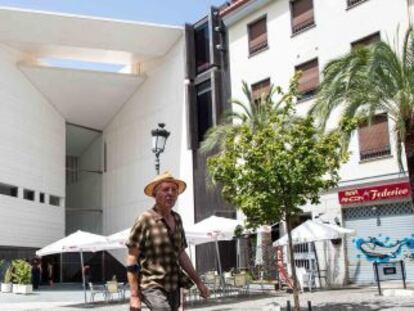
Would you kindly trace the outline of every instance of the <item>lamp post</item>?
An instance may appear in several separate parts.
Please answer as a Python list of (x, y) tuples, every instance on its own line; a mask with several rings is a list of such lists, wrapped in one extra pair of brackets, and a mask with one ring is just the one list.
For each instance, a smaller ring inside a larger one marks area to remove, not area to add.
[(166, 141), (170, 134), (165, 128), (164, 129), (165, 125), (164, 123), (158, 123), (158, 128), (151, 131), (152, 139), (152, 151), (155, 155), (155, 166), (157, 175), (159, 175), (160, 171), (160, 162), (159, 158), (160, 154), (164, 151), (166, 143)]

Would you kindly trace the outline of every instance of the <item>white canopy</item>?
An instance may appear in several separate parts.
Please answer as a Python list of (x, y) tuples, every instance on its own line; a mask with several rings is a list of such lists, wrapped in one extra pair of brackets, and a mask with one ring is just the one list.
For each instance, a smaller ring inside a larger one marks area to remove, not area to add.
[(213, 241), (228, 240), (232, 240), (234, 235), (235, 230), (238, 225), (242, 225), (241, 221), (222, 217), (215, 216), (211, 216), (185, 229), (186, 236), (188, 243), (195, 244), (201, 244)]
[[(241, 222), (237, 220), (221, 217), (216, 216), (212, 216), (207, 218), (200, 222), (188, 227), (189, 228), (184, 227), (185, 232), (188, 244), (196, 245), (211, 242), (217, 240), (232, 240), (234, 233), (235, 228), (239, 225), (241, 225)], [(125, 247), (125, 243), (128, 238), (131, 229), (129, 228), (113, 234), (107, 237), (109, 244), (114, 247), (119, 244), (119, 248)]]
[[(318, 241), (335, 239), (342, 238), (346, 234), (354, 234), (356, 231), (349, 229), (330, 224), (325, 224), (313, 221), (314, 220), (308, 220), (299, 226), (292, 230), (292, 240), (293, 244), (305, 243)], [(282, 246), (288, 244), (288, 238), (287, 234), (281, 238), (273, 243), (273, 246)]]
[(35, 252), (37, 256), (44, 256), (52, 254), (72, 252), (95, 252), (108, 249), (112, 249), (108, 243), (107, 238), (104, 236), (82, 231), (78, 230), (77, 232), (71, 234), (64, 238), (52, 243)]

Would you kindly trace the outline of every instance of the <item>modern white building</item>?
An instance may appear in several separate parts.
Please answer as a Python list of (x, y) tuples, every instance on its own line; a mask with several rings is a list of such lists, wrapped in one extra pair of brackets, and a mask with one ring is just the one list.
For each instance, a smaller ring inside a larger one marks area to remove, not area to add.
[[(348, 52), (353, 46), (383, 40), (393, 43), (398, 41), (398, 30), (401, 44), (403, 34), (408, 26), (412, 8), (412, 1), (362, 0), (236, 0), (220, 12), (227, 30), (230, 74), (231, 80), (231, 97), (245, 99), (240, 86), (243, 80), (250, 84), (254, 95), (268, 90), (271, 84), (287, 87), (289, 80), (297, 69), (303, 71), (299, 87), (304, 97), (296, 106), (297, 112), (304, 115), (314, 103), (315, 93), (321, 79), (321, 71), (327, 62)], [(323, 194), (320, 206), (304, 206), (304, 217), (316, 218), (356, 229), (356, 236), (340, 241), (317, 243), (316, 247), (322, 276), (330, 285), (340, 285), (348, 282), (359, 283), (374, 282), (372, 262), (374, 258), (386, 261), (404, 260), (408, 279), (414, 280), (413, 250), (404, 245), (404, 239), (410, 239), (414, 233), (414, 216), (410, 200), (410, 191), (405, 174), (400, 174), (392, 132), (393, 123), (384, 115), (378, 115), (372, 127), (362, 125), (351, 139), (350, 146), (351, 156), (349, 162), (342, 166), (339, 188)], [(329, 122), (329, 127), (335, 126), (338, 116), (337, 112)], [(392, 246), (397, 247), (401, 244), (401, 252), (394, 252)], [(358, 248), (355, 241), (359, 239), (361, 243)], [(304, 254), (297, 253), (297, 258)]]
[[(141, 212), (151, 207), (152, 201), (143, 194), (143, 187), (155, 176), (154, 157), (151, 151), (151, 131), (162, 121), (171, 133), (165, 151), (161, 156), (161, 170), (168, 170), (187, 181), (189, 188), (179, 199), (177, 209), (182, 215), (186, 224), (194, 223), (192, 180), (192, 153), (187, 147), (185, 92), (185, 50), (184, 27), (170, 26), (4, 8), (0, 8), (0, 250), (0, 258), (33, 257), (34, 251), (78, 229), (104, 234), (110, 234), (129, 227)], [(124, 254), (119, 254), (118, 259), (122, 262)]]

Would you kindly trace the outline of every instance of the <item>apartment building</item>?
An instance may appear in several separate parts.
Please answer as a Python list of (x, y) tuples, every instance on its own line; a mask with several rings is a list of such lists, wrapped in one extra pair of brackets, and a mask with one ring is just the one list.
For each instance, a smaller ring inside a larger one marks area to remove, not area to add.
[[(348, 52), (355, 46), (382, 40), (394, 43), (408, 27), (413, 2), (404, 0), (391, 1), (383, 0), (249, 0), (236, 0), (221, 10), (221, 17), (227, 30), (231, 91), (231, 96), (243, 100), (241, 81), (246, 81), (251, 87), (253, 96), (258, 96), (269, 89), (271, 84), (287, 87), (289, 79), (299, 69), (303, 74), (298, 83), (302, 98), (296, 105), (297, 113), (304, 116), (312, 105), (321, 79), (321, 72), (327, 62)], [(393, 261), (404, 260), (408, 280), (414, 280), (413, 252), (401, 242), (411, 238), (414, 231), (414, 216), (410, 199), (411, 190), (407, 182), (406, 174), (399, 171), (394, 139), (392, 134), (393, 122), (384, 114), (377, 114), (371, 127), (362, 123), (350, 141), (350, 160), (340, 169), (341, 181), (338, 188), (322, 194), (321, 203), (316, 206), (303, 206), (304, 217), (342, 225), (356, 230), (356, 234), (343, 241), (316, 242), (316, 253), (322, 278), (331, 285), (341, 285), (347, 283), (374, 283), (372, 262), (373, 258)], [(311, 264), (309, 247), (296, 248), (297, 263), (309, 268)], [(328, 128), (333, 128), (337, 122), (338, 112), (328, 122)], [(400, 251), (395, 251), (400, 245)]]

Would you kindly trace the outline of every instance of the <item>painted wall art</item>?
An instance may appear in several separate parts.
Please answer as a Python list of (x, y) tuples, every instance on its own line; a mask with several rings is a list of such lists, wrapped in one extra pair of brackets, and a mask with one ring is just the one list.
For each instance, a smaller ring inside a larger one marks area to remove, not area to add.
[(385, 237), (379, 236), (377, 237), (359, 238), (354, 239), (353, 242), (355, 246), (361, 254), (356, 256), (360, 259), (362, 254), (368, 261), (372, 262), (385, 263), (389, 262), (398, 258), (400, 259), (409, 258), (414, 261), (414, 233), (410, 237), (406, 237), (402, 239), (398, 240), (392, 241), (390, 237)]

